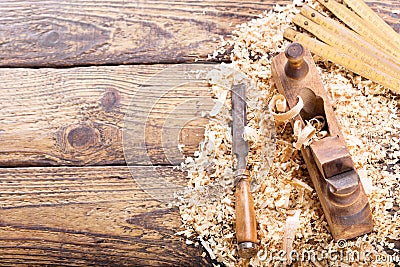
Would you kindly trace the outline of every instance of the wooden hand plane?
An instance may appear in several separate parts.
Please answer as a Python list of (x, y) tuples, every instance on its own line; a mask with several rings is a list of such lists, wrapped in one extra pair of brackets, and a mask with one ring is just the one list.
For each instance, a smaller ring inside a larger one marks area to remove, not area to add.
[(292, 121), (293, 125), (298, 120), (304, 128), (307, 122), (318, 116), (322, 116), (326, 122), (323, 130), (327, 132), (326, 136), (321, 139), (312, 141), (310, 145), (301, 147), (301, 152), (306, 164), (314, 186), (322, 206), (332, 234), (335, 240), (348, 239), (373, 231), (373, 223), (369, 203), (342, 134), (337, 120), (322, 83), (311, 55), (300, 43), (293, 43), (287, 47), (286, 51), (273, 58), (271, 66), (273, 78), (280, 93), (285, 97), (291, 109), (298, 103), (298, 95), (302, 98), (304, 105), (299, 114)]

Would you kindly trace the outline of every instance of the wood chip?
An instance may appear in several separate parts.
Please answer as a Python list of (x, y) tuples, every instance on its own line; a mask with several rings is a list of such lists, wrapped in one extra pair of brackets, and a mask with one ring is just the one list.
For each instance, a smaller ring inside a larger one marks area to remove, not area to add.
[(286, 220), (285, 231), (283, 239), (283, 249), (286, 253), (287, 261), (288, 265), (292, 263), (292, 260), (290, 256), (292, 251), (293, 251), (293, 243), (295, 239), (296, 233), (298, 229), (300, 226), (300, 216), (301, 210), (296, 210), (293, 214), (288, 216)]

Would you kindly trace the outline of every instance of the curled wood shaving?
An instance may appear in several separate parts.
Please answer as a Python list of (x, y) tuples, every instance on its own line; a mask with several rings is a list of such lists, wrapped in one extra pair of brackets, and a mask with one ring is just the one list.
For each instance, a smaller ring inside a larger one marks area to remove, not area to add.
[(325, 131), (321, 131), (325, 125), (325, 120), (323, 116), (317, 116), (307, 121), (306, 122), (306, 126), (302, 129), (302, 124), (300, 120), (295, 121), (293, 129), (294, 134), (298, 140), (294, 143), (294, 147), (299, 150), (303, 146), (308, 146), (314, 140), (318, 140), (323, 138), (327, 136), (329, 132)]
[(299, 114), (302, 109), (304, 105), (303, 99), (299, 96), (298, 97), (298, 101), (296, 105), (293, 108), (286, 112), (281, 113), (277, 113), (277, 112), (281, 112), (286, 110), (286, 100), (284, 96), (280, 94), (276, 94), (278, 95), (273, 96), (271, 100), (268, 105), (269, 111), (274, 117), (274, 119), (278, 122), (284, 122), (288, 121), (292, 119)]
[(285, 112), (287, 108), (286, 99), (282, 96), (284, 95), (277, 94), (279, 95), (274, 96), (271, 101), (273, 103), (276, 98), (276, 102), (275, 105), (278, 112)]
[[(321, 131), (325, 124), (325, 119), (321, 116), (317, 116), (308, 121), (305, 127), (301, 129), (301, 124), (300, 120), (296, 120), (294, 124), (294, 134), (297, 138), (297, 140), (294, 144), (294, 147), (299, 150), (303, 146), (308, 146), (313, 139), (321, 139), (329, 134), (325, 131)], [(284, 96), (280, 94), (276, 94), (278, 95), (274, 95), (268, 105), (269, 111), (274, 117), (277, 122), (286, 122), (296, 117), (300, 112), (304, 106), (303, 99), (298, 95), (298, 102), (293, 108), (288, 111), (287, 110), (286, 100)]]
[(297, 141), (294, 143), (294, 147), (298, 150), (300, 150), (303, 145), (308, 146), (316, 135), (317, 131), (316, 129), (311, 123), (307, 122), (306, 126), (303, 128), (301, 128), (301, 122), (302, 121), (298, 120), (294, 122), (294, 135), (297, 137)]
[(316, 116), (310, 120), (309, 121), (310, 124), (315, 128), (317, 132), (320, 132), (325, 125), (326, 124), (325, 119), (323, 116)]

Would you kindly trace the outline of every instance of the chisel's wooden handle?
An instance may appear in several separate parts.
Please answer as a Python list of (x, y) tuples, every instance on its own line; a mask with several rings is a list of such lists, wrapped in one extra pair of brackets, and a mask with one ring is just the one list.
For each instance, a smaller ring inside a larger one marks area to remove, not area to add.
[(236, 190), (235, 194), (236, 200), (235, 206), (236, 212), (236, 232), (238, 247), (238, 252), (240, 257), (245, 258), (250, 258), (254, 256), (257, 252), (257, 227), (254, 208), (254, 203), (253, 198), (251, 194), (250, 187), (250, 177), (246, 174), (241, 174), (236, 177), (238, 182), (236, 186)]

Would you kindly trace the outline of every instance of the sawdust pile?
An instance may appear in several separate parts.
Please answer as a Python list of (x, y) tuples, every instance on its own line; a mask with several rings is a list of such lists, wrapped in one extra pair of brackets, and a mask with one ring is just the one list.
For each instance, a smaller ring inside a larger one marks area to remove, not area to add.
[[(221, 85), (230, 81), (233, 75), (232, 68), (241, 70), (256, 84), (248, 92), (248, 136), (250, 148), (248, 163), (250, 174), (255, 180), (252, 189), (255, 203), (260, 251), (249, 263), (253, 266), (279, 266), (292, 262), (294, 266), (393, 266), (400, 255), (394, 244), (400, 239), (400, 154), (399, 141), (400, 122), (399, 99), (380, 86), (330, 63), (319, 62), (319, 69), (355, 164), (369, 198), (375, 229), (373, 233), (349, 241), (334, 242), (303, 160), (298, 150), (293, 147), (294, 139), (290, 124), (271, 124), (271, 116), (268, 112), (268, 102), (277, 93), (271, 78), (270, 62), (273, 56), (282, 51), (289, 43), (283, 39), (283, 30), (290, 25), (291, 17), (297, 12), (293, 4), (285, 7), (279, 6), (255, 19), (238, 27), (234, 34), (232, 58), (232, 65), (222, 65), (210, 74), (210, 82), (214, 98), (223, 104), (214, 111), (206, 128), (204, 140), (195, 156), (186, 160), (182, 167), (188, 172), (188, 191), (180, 197), (180, 210), (183, 224), (182, 231), (178, 233), (186, 238), (188, 244), (202, 245), (213, 259), (227, 266), (234, 266), (245, 264), (238, 259), (234, 226), (235, 220), (233, 182), (233, 163), (231, 151), (231, 104), (229, 88)], [(276, 137), (276, 150), (273, 142)]]

